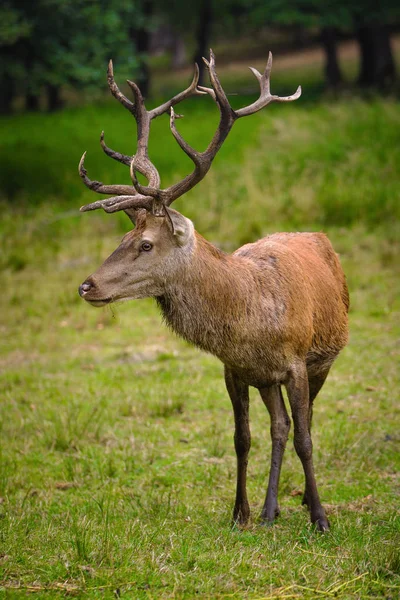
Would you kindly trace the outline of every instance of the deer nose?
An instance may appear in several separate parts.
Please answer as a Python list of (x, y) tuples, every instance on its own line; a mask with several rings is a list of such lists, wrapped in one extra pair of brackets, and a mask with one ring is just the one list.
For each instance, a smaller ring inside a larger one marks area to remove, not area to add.
[(93, 285), (90, 282), (86, 281), (84, 283), (79, 286), (79, 295), (82, 297), (88, 292), (92, 289)]

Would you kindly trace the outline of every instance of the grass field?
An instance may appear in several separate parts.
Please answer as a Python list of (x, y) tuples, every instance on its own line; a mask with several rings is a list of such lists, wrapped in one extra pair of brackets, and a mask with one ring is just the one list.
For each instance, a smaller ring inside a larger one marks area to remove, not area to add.
[[(96, 198), (81, 185), (76, 170), (81, 153), (86, 149), (89, 177), (109, 182), (127, 182), (127, 170), (102, 155), (96, 137), (104, 128), (108, 145), (123, 152), (132, 153), (131, 116), (119, 106), (104, 102), (51, 115), (20, 115), (2, 123), (0, 188), (2, 192), (0, 335), (0, 597), (11, 598), (35, 592), (39, 597), (138, 598), (398, 598), (400, 594), (400, 484), (399, 334), (400, 328), (399, 231), (400, 109), (395, 99), (307, 98), (307, 73), (298, 69), (273, 78), (276, 93), (293, 92), (298, 83), (306, 83), (305, 100), (286, 106), (274, 106), (237, 124), (204, 182), (176, 204), (206, 237), (228, 251), (276, 230), (326, 230), (341, 256), (351, 292), (351, 341), (337, 362), (315, 405), (313, 435), (317, 481), (333, 529), (326, 535), (316, 534), (300, 501), (303, 482), (301, 466), (290, 439), (285, 456), (280, 489), (281, 516), (272, 527), (261, 527), (257, 520), (265, 494), (270, 450), (268, 416), (254, 389), (251, 406), (252, 446), (249, 469), (249, 494), (254, 518), (244, 530), (231, 526), (236, 467), (233, 446), (233, 418), (219, 362), (178, 340), (163, 326), (152, 299), (100, 309), (89, 308), (77, 295), (77, 287), (114, 248), (130, 224), (125, 215), (78, 214), (77, 207)], [(150, 151), (165, 185), (183, 176), (190, 165), (171, 139), (166, 118), (155, 122)], [(189, 101), (178, 129), (199, 149), (206, 146), (217, 120), (213, 103), (200, 99)]]

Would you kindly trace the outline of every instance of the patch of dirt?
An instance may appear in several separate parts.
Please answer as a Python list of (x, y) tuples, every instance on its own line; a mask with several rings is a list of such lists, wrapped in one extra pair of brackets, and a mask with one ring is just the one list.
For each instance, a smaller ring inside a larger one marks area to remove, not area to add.
[(33, 362), (43, 364), (43, 356), (38, 353), (30, 352), (25, 352), (21, 350), (16, 350), (11, 352), (7, 355), (0, 357), (0, 370), (4, 369), (5, 370), (11, 368), (17, 367), (23, 365), (27, 365)]
[[(322, 47), (314, 47), (287, 54), (278, 54), (274, 55), (274, 70), (292, 69), (309, 65), (322, 65), (325, 60), (325, 54)], [(267, 50), (266, 55), (257, 59), (246, 59), (242, 61), (236, 61), (226, 65), (221, 65), (220, 72), (231, 73), (237, 71), (243, 72), (243, 68), (247, 68), (250, 63), (257, 68), (265, 68), (267, 56)], [(353, 40), (349, 40), (338, 44), (339, 61), (357, 60), (359, 56), (359, 51), (357, 42)], [(400, 54), (400, 36), (392, 36), (391, 41), (393, 52), (395, 56)], [(182, 73), (187, 72), (187, 76), (190, 77), (192, 73), (192, 67), (182, 70)]]

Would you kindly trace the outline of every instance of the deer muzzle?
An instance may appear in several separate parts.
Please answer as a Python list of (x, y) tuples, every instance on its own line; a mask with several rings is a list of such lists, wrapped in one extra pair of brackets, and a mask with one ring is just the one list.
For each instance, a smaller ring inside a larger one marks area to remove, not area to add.
[(112, 298), (99, 298), (101, 299), (95, 297), (96, 287), (93, 283), (87, 280), (81, 284), (78, 289), (79, 293), (81, 297), (92, 305), (96, 307), (100, 307), (105, 305), (111, 302)]

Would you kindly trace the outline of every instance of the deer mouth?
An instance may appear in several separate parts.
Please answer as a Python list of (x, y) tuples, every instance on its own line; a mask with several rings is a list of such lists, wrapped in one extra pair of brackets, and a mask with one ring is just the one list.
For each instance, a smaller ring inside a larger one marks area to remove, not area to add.
[(112, 302), (114, 300), (111, 298), (102, 299), (96, 300), (85, 299), (87, 298), (84, 299), (90, 304), (95, 307), (101, 307), (106, 305)]

